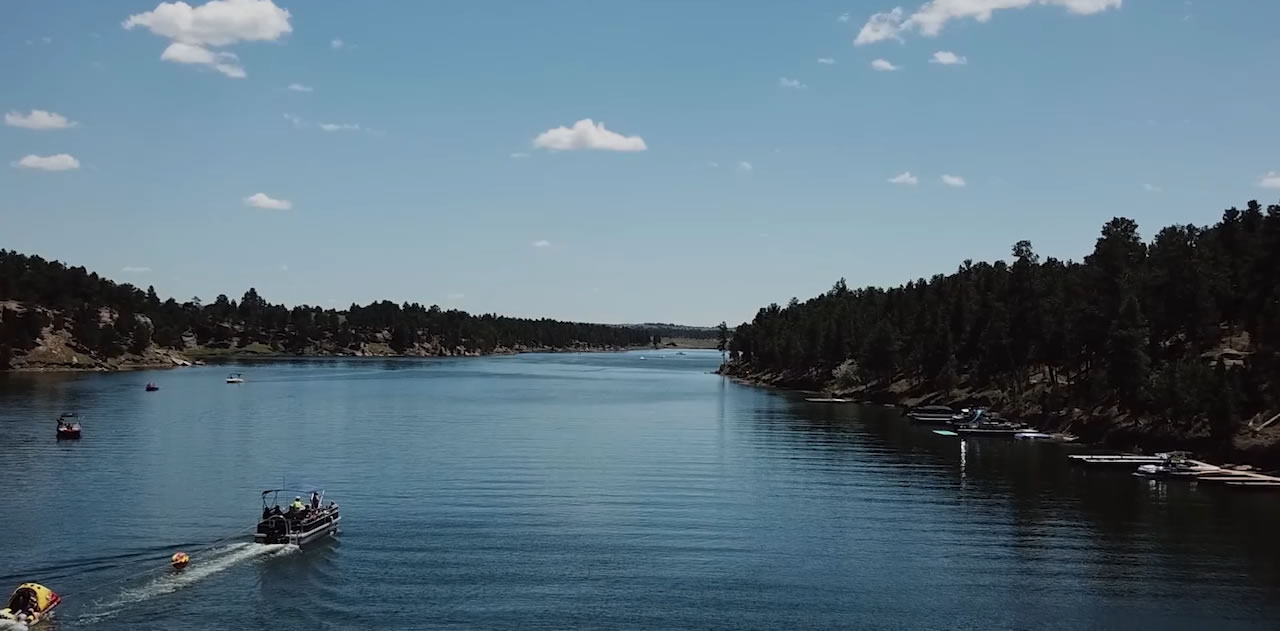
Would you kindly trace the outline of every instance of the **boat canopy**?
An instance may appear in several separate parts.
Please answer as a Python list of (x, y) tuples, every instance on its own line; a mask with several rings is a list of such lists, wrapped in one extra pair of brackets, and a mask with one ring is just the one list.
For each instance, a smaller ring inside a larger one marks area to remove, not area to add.
[(309, 485), (296, 485), (290, 488), (269, 489), (261, 492), (261, 497), (265, 508), (270, 503), (278, 504), (278, 494), (283, 493), (287, 495), (291, 493), (296, 496), (309, 498), (312, 493), (318, 493), (322, 500), (325, 493), (324, 489), (317, 486)]

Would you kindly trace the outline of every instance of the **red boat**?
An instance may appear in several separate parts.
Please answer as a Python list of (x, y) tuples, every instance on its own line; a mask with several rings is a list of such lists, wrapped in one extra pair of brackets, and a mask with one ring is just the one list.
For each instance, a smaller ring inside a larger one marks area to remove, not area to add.
[(158, 385), (153, 383), (149, 383), (145, 385), (145, 390), (149, 392), (158, 391), (159, 389)]
[(63, 413), (57, 420), (57, 426), (56, 435), (58, 440), (67, 439), (77, 439), (81, 438), (81, 426), (79, 422), (79, 417), (74, 413)]

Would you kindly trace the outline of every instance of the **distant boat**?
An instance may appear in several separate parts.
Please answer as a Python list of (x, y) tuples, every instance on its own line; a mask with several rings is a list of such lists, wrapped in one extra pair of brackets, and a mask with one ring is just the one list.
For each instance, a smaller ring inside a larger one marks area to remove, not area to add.
[(836, 397), (815, 397), (813, 398), (806, 398), (805, 400), (809, 402), (817, 402), (838, 403), (842, 403), (851, 402), (851, 399), (842, 398)]
[(245, 381), (241, 375), (241, 373), (230, 373), (226, 378), (226, 383), (231, 384), (241, 384), (245, 382)]
[(1157, 454), (1161, 459), (1160, 464), (1146, 464), (1139, 466), (1134, 475), (1143, 477), (1158, 478), (1195, 478), (1199, 473), (1199, 468), (1190, 461), (1188, 452), (1170, 452)]
[(57, 420), (56, 438), (60, 440), (67, 439), (80, 439), (82, 430), (78, 415), (74, 413), (63, 413)]
[(147, 383), (144, 389), (148, 392), (159, 391), (159, 386), (153, 383)]
[(951, 407), (942, 405), (926, 405), (912, 408), (906, 412), (906, 416), (914, 421), (922, 423), (938, 423), (943, 424), (951, 422), (957, 413)]

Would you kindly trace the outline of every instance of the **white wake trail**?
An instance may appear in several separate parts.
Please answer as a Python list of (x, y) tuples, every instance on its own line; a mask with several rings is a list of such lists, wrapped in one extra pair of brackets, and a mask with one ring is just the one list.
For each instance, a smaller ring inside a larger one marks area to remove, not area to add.
[(139, 587), (123, 590), (115, 600), (99, 604), (99, 612), (83, 616), (81, 620), (87, 622), (97, 621), (115, 614), (131, 605), (172, 593), (196, 583), (208, 577), (231, 568), (241, 563), (261, 557), (288, 554), (299, 550), (298, 546), (290, 544), (237, 543), (192, 557), (190, 566), (185, 569), (155, 578)]

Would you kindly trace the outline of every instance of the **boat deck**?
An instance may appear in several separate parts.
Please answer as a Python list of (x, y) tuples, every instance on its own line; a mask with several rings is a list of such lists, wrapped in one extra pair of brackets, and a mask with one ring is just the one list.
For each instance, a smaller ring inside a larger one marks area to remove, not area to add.
[[(1186, 462), (1192, 465), (1194, 475), (1187, 478), (1199, 482), (1237, 488), (1248, 488), (1280, 490), (1280, 477), (1256, 472), (1229, 469), (1197, 460), (1187, 459)], [(1158, 456), (1132, 455), (1114, 455), (1108, 454), (1096, 455), (1077, 454), (1068, 456), (1070, 462), (1081, 465), (1133, 467), (1145, 464), (1159, 464), (1165, 461)]]

